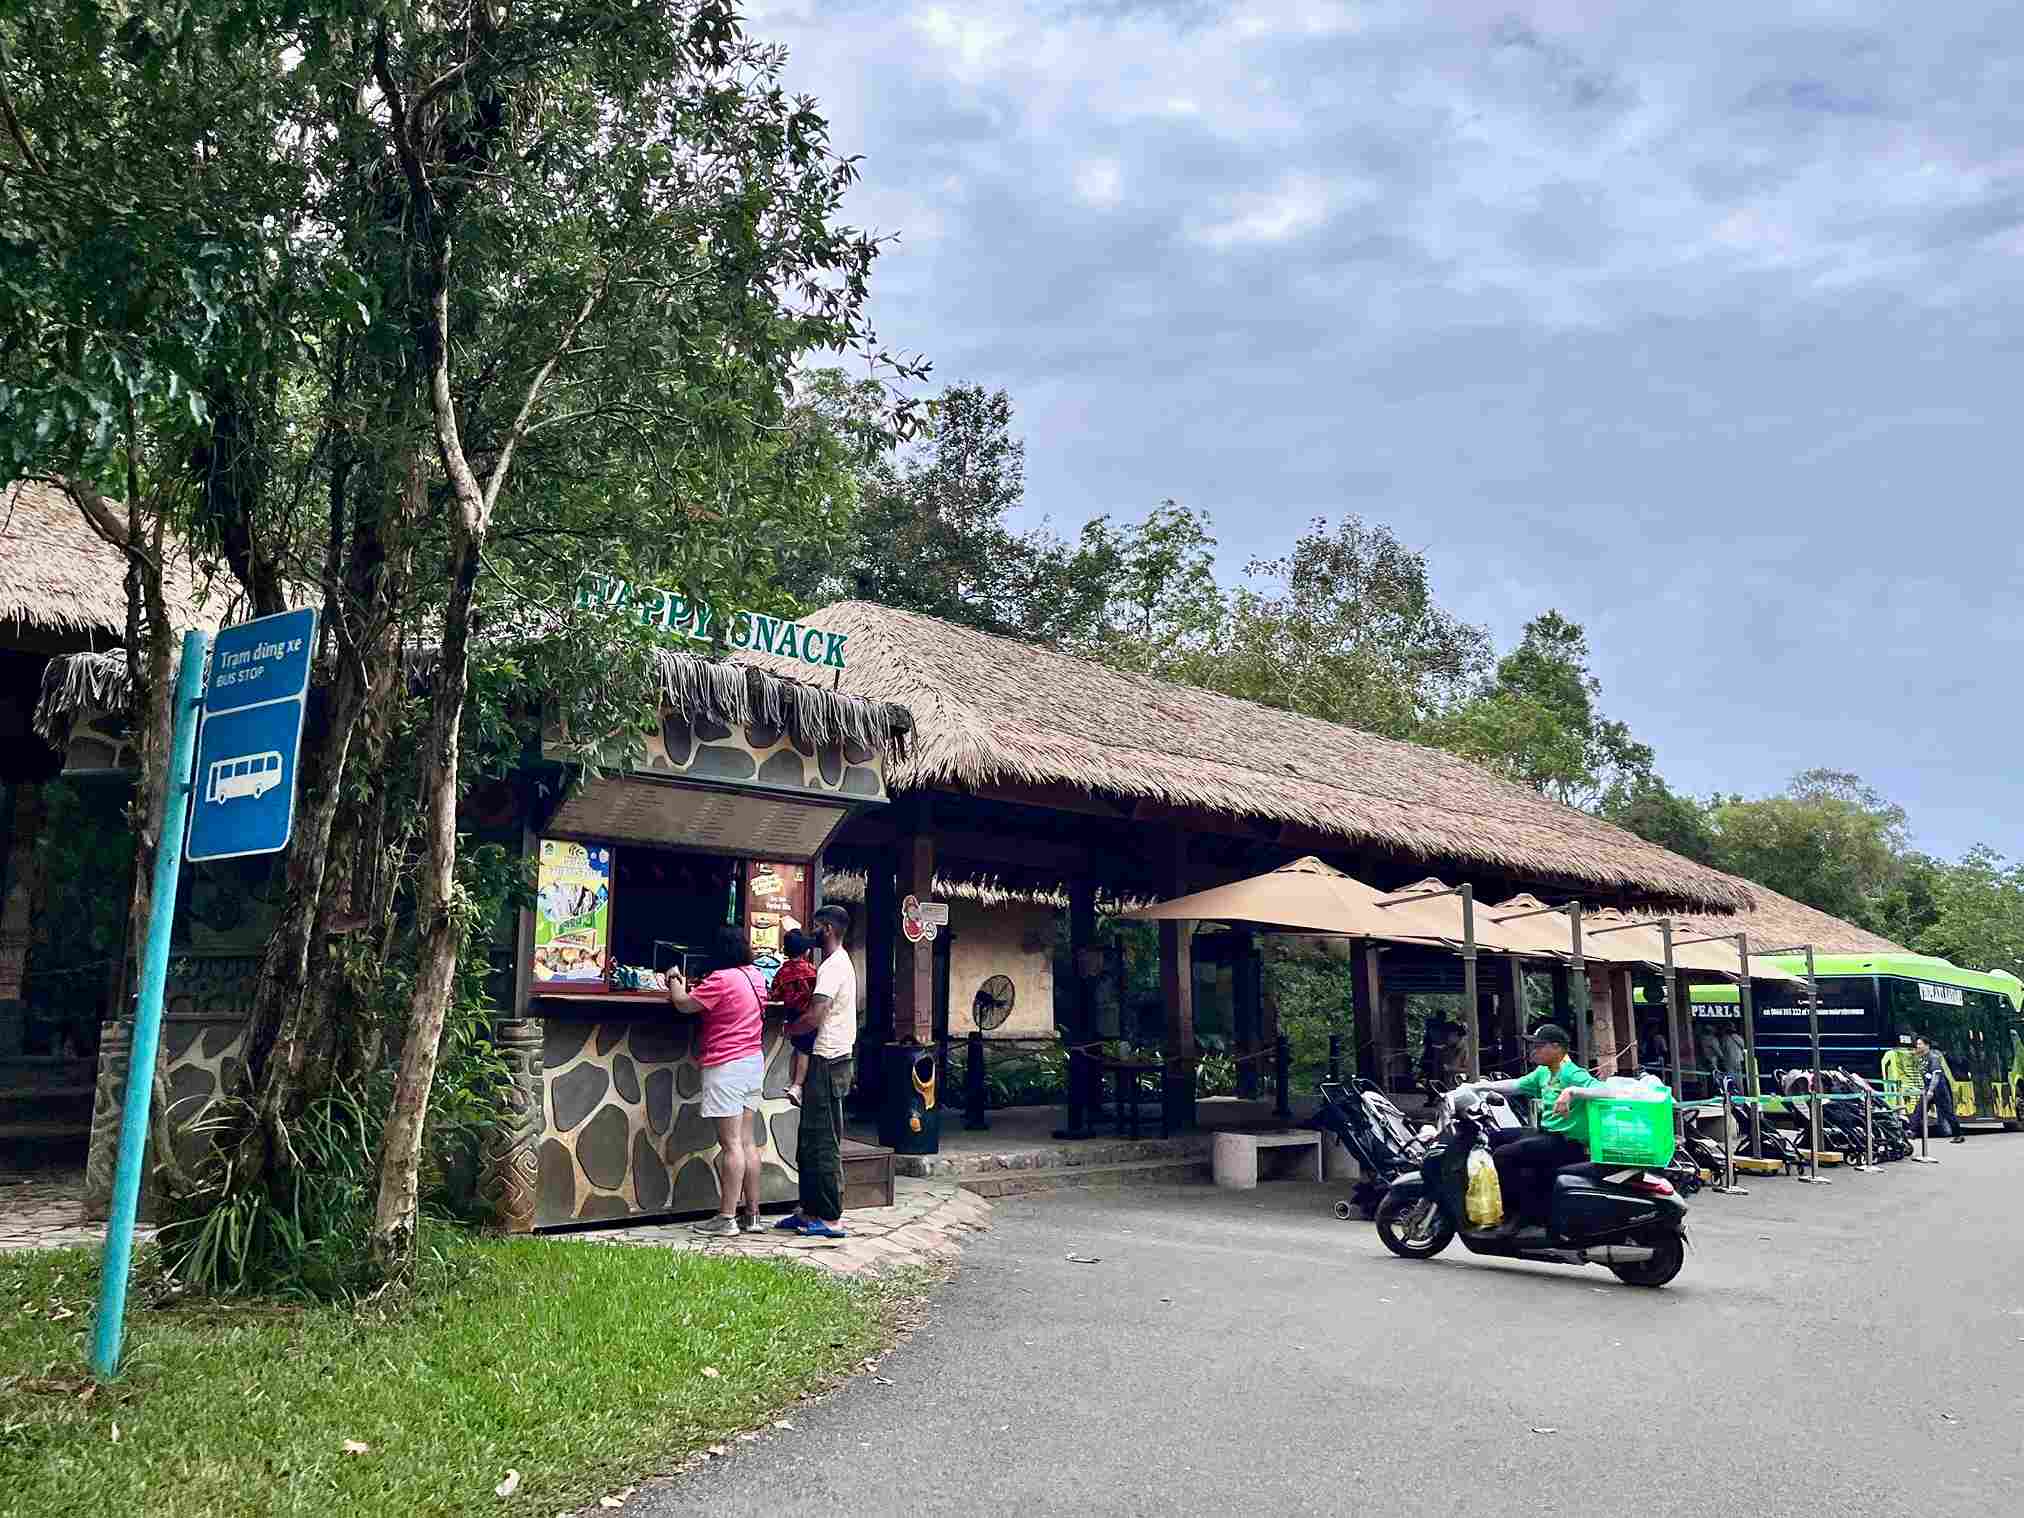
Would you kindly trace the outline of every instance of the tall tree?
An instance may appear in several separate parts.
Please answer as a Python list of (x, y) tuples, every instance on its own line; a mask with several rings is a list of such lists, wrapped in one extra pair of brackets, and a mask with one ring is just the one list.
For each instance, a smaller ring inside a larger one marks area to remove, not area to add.
[(1721, 800), (1711, 809), (1719, 863), (1723, 868), (1858, 925), (1882, 931), (1886, 896), (1900, 877), (1906, 841), (1905, 812), (1846, 772), (1811, 770), (1798, 775), (1784, 794), (1752, 801), (1735, 795)]
[(1620, 783), (1634, 789), (1652, 774), (1653, 750), (1633, 738), (1625, 724), (1603, 717), (1599, 709), (1601, 686), (1590, 667), (1591, 654), (1584, 629), (1552, 609), (1527, 623), (1519, 646), (1499, 661), (1493, 676), (1470, 698), (1429, 727), (1428, 740), (1475, 759), (1536, 790), (1573, 805), (1595, 806), (1609, 787)]
[(1288, 555), (1252, 561), (1248, 572), (1266, 586), (1240, 590), (1232, 599), (1229, 625), (1210, 667), (1209, 683), (1236, 695), (1393, 737), (1412, 737), (1459, 698), (1488, 662), (1487, 634), (1441, 607), (1432, 592), (1424, 554), (1405, 545), (1389, 528), (1350, 515), (1333, 526), (1317, 518)]
[(1660, 776), (1650, 771), (1614, 778), (1602, 797), (1597, 811), (1605, 820), (1700, 864), (1716, 865), (1717, 843), (1707, 808), (1695, 798), (1674, 792)]
[(2024, 975), (2024, 864), (2011, 861), (1987, 846), (1977, 846), (1955, 864), (1940, 867), (1932, 881), (1934, 916), (1913, 941), (1914, 947), (1968, 968)]

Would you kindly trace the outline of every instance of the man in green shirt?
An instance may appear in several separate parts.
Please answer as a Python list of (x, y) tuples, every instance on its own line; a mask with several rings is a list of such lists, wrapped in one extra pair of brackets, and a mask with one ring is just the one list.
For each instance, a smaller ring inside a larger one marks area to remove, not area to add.
[(1576, 1110), (1576, 1103), (1599, 1094), (1601, 1083), (1569, 1057), (1567, 1032), (1555, 1024), (1544, 1024), (1533, 1033), (1531, 1041), (1535, 1069), (1515, 1081), (1476, 1084), (1476, 1090), (1531, 1098), (1538, 1113), (1539, 1132), (1517, 1129), (1487, 1131), (1502, 1190), (1513, 1202), (1499, 1231), (1513, 1231), (1526, 1219), (1543, 1226), (1549, 1222), (1552, 1180), (1558, 1168), (1587, 1160), (1585, 1115)]

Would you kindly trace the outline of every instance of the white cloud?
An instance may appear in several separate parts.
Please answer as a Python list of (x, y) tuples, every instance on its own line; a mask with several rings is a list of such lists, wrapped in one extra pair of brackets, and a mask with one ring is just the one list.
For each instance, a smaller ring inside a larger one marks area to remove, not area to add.
[(1196, 241), (1215, 248), (1282, 243), (1299, 238), (1319, 228), (1329, 213), (1332, 198), (1329, 187), (1318, 179), (1295, 175), (1269, 192), (1228, 196), (1220, 215), (1193, 227), (1190, 234)]
[(1117, 204), (1122, 195), (1123, 177), (1121, 166), (1113, 159), (1090, 159), (1077, 166), (1074, 178), (1075, 194), (1085, 203), (1098, 208), (1108, 208)]

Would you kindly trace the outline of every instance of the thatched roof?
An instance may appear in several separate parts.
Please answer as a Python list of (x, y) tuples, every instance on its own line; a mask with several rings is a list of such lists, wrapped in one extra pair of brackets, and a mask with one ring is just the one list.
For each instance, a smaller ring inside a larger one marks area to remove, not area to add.
[[(808, 625), (847, 636), (842, 689), (907, 706), (919, 727), (911, 759), (888, 777), (896, 789), (1004, 784), (1063, 784), (1098, 793), (1304, 826), (1361, 846), (1387, 849), (1429, 863), (1461, 862), (1516, 877), (1558, 880), (1719, 910), (1749, 908), (1751, 888), (1444, 752), (1106, 667), (911, 613), (848, 600), (801, 619)], [(746, 655), (764, 665), (791, 672), (792, 661)]]
[(1758, 883), (1739, 881), (1754, 898), (1754, 906), (1736, 913), (1684, 913), (1675, 919), (1704, 934), (1747, 932), (1752, 940), (1752, 951), (1813, 943), (1817, 953), (1906, 953), (1910, 951), (1891, 940), (1785, 896)]
[[(757, 724), (777, 729), (809, 752), (838, 745), (883, 752), (889, 764), (904, 760), (913, 720), (906, 709), (896, 704), (865, 699), (743, 665), (705, 658), (677, 649), (653, 650), (653, 675), (661, 704), (689, 721), (734, 728)], [(131, 704), (131, 688), (124, 649), (52, 657), (44, 671), (42, 690), (33, 718), (36, 731), (53, 745), (61, 745), (72, 722), (85, 711), (122, 712)], [(437, 649), (405, 650), (406, 676), (417, 689), (425, 689), (437, 656)]]
[[(126, 559), (88, 527), (76, 507), (60, 489), (36, 481), (0, 485), (0, 634), (10, 625), (85, 638), (122, 639), (127, 619)], [(163, 585), (177, 629), (217, 627), (225, 598), (213, 598), (207, 609), (200, 594), (200, 580), (180, 550), (170, 552)]]

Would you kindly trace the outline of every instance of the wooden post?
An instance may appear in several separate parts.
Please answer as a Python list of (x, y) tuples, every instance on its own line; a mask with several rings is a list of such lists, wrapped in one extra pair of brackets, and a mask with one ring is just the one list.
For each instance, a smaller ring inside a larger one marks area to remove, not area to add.
[(1636, 1076), (1640, 1065), (1633, 978), (1629, 967), (1621, 967), (1611, 972), (1612, 996), (1618, 1053), (1617, 1075)]
[(1355, 943), (1352, 952), (1352, 1016), (1356, 1074), (1363, 1079), (1381, 1083), (1383, 1071), (1378, 1053), (1379, 1035), (1377, 1010), (1379, 1005), (1379, 973), (1376, 947), (1367, 940)]
[[(1196, 1052), (1194, 1022), (1191, 945), (1192, 923), (1162, 922), (1159, 929), (1161, 980), (1165, 1010), (1166, 1120), (1170, 1130), (1192, 1129), (1196, 1122), (1194, 1067)], [(1165, 889), (1170, 896), (1186, 894), (1186, 834), (1176, 829), (1169, 835)]]
[(1589, 1047), (1589, 1069), (1600, 1075), (1614, 1074), (1617, 1053), (1613, 1004), (1613, 975), (1609, 966), (1591, 964), (1586, 967), (1590, 1024)]
[[(1249, 976), (1253, 988), (1252, 995), (1256, 1003), (1258, 1035), (1256, 1048), (1262, 1052), (1274, 1048), (1281, 1033), (1278, 1001), (1266, 987), (1264, 955), (1255, 938), (1243, 971)], [(1259, 1062), (1254, 1062), (1255, 1069)]]
[(1236, 1094), (1246, 1099), (1255, 1099), (1259, 1090), (1259, 1058), (1269, 1043), (1261, 1027), (1259, 959), (1254, 935), (1246, 928), (1236, 932), (1238, 947), (1232, 963), (1232, 1051), (1239, 1061), (1236, 1067)]
[(1101, 973), (1100, 952), (1096, 943), (1096, 907), (1094, 882), (1079, 879), (1070, 882), (1069, 933), (1074, 987), (1070, 1002), (1073, 1020), (1070, 1037), (1076, 1041), (1087, 1040), (1095, 1036), (1097, 1006), (1096, 985)]
[[(895, 970), (894, 1024), (897, 1041), (925, 1047), (934, 1038), (934, 944), (927, 942), (911, 944), (896, 930), (894, 948)], [(923, 804), (915, 818), (917, 829), (900, 840), (899, 894), (925, 900), (932, 896), (935, 865), (935, 840), (928, 823), (927, 810)]]
[(1515, 1059), (1517, 1068), (1513, 1073), (1522, 1074), (1526, 1065), (1526, 1053), (1524, 1042), (1526, 1013), (1524, 964), (1520, 958), (1513, 956), (1507, 959), (1507, 984), (1504, 994), (1505, 1006), (1500, 1039), (1500, 1056), (1508, 1062)]

